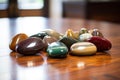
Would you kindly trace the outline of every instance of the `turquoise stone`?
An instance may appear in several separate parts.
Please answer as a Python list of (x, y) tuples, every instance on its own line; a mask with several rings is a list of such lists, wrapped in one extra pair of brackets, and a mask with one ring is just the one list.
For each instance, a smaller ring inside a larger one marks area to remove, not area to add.
[(41, 32), (30, 36), (31, 37), (37, 37), (42, 39), (46, 36), (49, 35), (45, 32)]
[(60, 42), (54, 42), (50, 44), (47, 49), (48, 56), (55, 58), (63, 58), (67, 57), (68, 51), (68, 49), (64, 43)]

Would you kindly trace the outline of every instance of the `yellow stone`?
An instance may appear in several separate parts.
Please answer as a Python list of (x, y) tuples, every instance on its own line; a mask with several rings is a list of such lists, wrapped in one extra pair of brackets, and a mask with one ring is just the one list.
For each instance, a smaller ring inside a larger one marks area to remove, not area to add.
[(68, 29), (65, 34), (66, 37), (75, 38), (75, 36), (74, 32), (70, 29)]

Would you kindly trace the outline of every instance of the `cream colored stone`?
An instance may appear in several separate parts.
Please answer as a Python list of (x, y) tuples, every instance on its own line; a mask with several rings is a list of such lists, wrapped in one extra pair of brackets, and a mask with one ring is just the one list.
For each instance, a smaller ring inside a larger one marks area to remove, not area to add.
[(75, 43), (71, 46), (70, 50), (71, 48), (71, 54), (76, 55), (91, 55), (96, 54), (97, 49), (95, 45), (93, 43), (87, 42), (77, 42), (79, 43)]
[(83, 33), (85, 34), (81, 34), (79, 37), (79, 40), (82, 41), (86, 41), (93, 36), (89, 33)]

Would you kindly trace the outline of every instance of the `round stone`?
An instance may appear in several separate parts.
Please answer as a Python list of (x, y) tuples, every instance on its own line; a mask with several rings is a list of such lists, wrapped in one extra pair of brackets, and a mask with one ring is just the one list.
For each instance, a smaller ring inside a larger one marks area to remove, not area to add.
[(89, 30), (89, 33), (93, 35), (94, 36), (104, 37), (103, 36), (103, 34), (97, 29), (91, 29), (93, 30)]
[(93, 36), (89, 33), (83, 33), (85, 34), (81, 34), (79, 37), (79, 40), (82, 41), (86, 41)]
[(24, 55), (32, 55), (37, 53), (42, 50), (45, 46), (45, 45), (42, 40), (42, 39), (35, 37), (29, 37), (31, 38), (26, 38), (28, 39), (24, 40), (17, 44), (16, 49), (17, 52)]
[(88, 33), (88, 30), (85, 28), (81, 28), (79, 33), (80, 35), (86, 33)]
[(54, 42), (50, 44), (47, 49), (48, 56), (55, 58), (63, 58), (67, 57), (68, 52), (68, 48), (65, 46), (66, 45), (60, 42)]
[(12, 39), (9, 45), (9, 48), (14, 51), (15, 51), (16, 45), (20, 42), (28, 38), (28, 36), (27, 35), (23, 33), (18, 33), (20, 34), (15, 35)]
[(77, 42), (79, 43), (74, 43), (71, 47), (71, 49), (70, 47), (71, 53), (69, 54), (76, 55), (91, 55), (96, 54), (97, 49), (95, 45), (93, 43), (87, 42)]

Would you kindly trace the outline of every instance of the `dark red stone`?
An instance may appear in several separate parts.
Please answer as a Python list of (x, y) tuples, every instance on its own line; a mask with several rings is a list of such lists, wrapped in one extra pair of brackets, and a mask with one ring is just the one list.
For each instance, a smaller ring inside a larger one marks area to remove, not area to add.
[(97, 51), (106, 51), (111, 49), (112, 45), (110, 41), (104, 38), (98, 36), (95, 36), (91, 37), (88, 41), (96, 45), (97, 49)]

